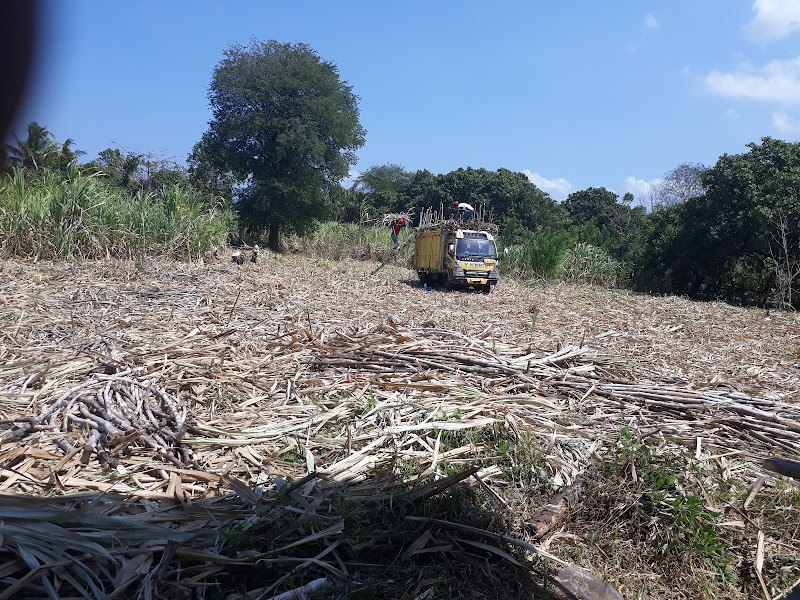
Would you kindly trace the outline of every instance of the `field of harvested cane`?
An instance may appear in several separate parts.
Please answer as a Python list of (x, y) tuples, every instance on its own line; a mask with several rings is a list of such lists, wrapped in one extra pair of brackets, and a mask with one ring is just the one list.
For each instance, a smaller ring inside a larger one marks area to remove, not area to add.
[(392, 598), (414, 600), (454, 598), (781, 598), (800, 578), (800, 492), (796, 481), (775, 472), (783, 459), (800, 459), (800, 316), (576, 286), (502, 282), (492, 294), (422, 290), (412, 271), (392, 264), (374, 274), (376, 264), (283, 255), (263, 256), (258, 264), (148, 262), (0, 263), (0, 598)]

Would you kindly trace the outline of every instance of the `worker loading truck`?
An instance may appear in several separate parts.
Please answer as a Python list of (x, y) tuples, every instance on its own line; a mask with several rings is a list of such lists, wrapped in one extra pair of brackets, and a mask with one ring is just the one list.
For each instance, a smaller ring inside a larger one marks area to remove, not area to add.
[(469, 229), (461, 229), (451, 221), (420, 228), (416, 234), (413, 267), (417, 270), (420, 280), (424, 284), (442, 283), (448, 290), (456, 288), (474, 288), (489, 294), (498, 281), (498, 257), (494, 237), (488, 231)]

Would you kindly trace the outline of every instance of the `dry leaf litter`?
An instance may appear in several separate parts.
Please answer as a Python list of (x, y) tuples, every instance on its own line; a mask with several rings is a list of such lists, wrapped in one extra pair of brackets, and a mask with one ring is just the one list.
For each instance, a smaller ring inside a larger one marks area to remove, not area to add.
[[(349, 576), (336, 551), (344, 521), (333, 510), (335, 498), (352, 507), (404, 497), (411, 500), (428, 497), (461, 482), (484, 486), (503, 504), (502, 473), (498, 467), (470, 468), (448, 477), (440, 465), (469, 464), (479, 449), (474, 442), (442, 451), (439, 441), (449, 432), (501, 429), (544, 449), (554, 489), (567, 489), (623, 427), (685, 447), (749, 482), (774, 476), (759, 464), (767, 456), (800, 456), (800, 319), (796, 315), (568, 285), (524, 285), (504, 280), (491, 295), (422, 290), (409, 269), (392, 264), (373, 277), (373, 264), (274, 255), (257, 264), (99, 263), (4, 262), (0, 267), (0, 515), (2, 599), (31, 588), (51, 595), (68, 588), (91, 597), (133, 593), (190, 597), (230, 565), (281, 559), (280, 548), (268, 556), (223, 556), (223, 530), (233, 523), (254, 524), (255, 507), (289, 495), (300, 511), (332, 515), (330, 528), (292, 541), (296, 546), (322, 539), (331, 542), (325, 556), (311, 560), (329, 579), (316, 579), (318, 587)], [(417, 470), (401, 483), (374, 475), (402, 460)], [(248, 597), (273, 597), (282, 581), (269, 582)], [(490, 545), (484, 537), (458, 543)], [(428, 539), (410, 550), (430, 548)]]

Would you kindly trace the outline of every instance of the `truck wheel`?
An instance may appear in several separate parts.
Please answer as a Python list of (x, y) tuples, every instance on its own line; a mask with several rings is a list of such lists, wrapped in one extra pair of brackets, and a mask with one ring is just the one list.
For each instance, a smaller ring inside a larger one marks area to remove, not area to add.
[(453, 282), (449, 279), (445, 277), (444, 282), (444, 289), (449, 292), (453, 290), (454, 288)]
[(490, 284), (488, 283), (482, 286), (482, 292), (485, 294), (490, 294), (492, 290), (493, 286)]

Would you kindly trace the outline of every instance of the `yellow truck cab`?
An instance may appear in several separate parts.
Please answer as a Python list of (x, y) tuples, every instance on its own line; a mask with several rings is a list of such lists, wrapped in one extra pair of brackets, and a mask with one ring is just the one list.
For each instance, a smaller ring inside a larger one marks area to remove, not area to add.
[(495, 242), (492, 234), (482, 230), (455, 229), (444, 225), (417, 232), (413, 260), (413, 265), (417, 272), (422, 283), (442, 283), (447, 289), (472, 287), (488, 293), (498, 281), (498, 256)]

